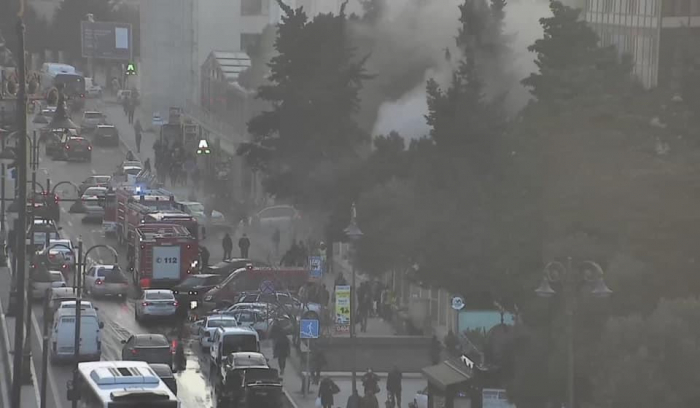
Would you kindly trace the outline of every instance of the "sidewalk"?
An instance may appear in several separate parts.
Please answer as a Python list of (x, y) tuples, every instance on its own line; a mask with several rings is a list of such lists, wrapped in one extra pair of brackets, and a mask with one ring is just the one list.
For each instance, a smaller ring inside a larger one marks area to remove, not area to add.
[[(12, 383), (13, 361), (15, 322), (15, 318), (6, 316), (5, 313), (9, 305), (9, 293), (11, 285), (11, 271), (9, 267), (0, 267), (0, 285), (3, 289), (0, 293), (0, 336), (1, 354), (0, 359), (3, 365), (2, 376), (0, 380), (0, 393), (2, 393), (2, 401), (3, 406), (10, 407), (9, 399)], [(34, 368), (34, 362), (31, 363), (32, 385), (23, 385), (21, 389), (21, 396), (22, 408), (38, 408), (40, 405), (40, 397), (38, 383), (38, 378)], [(36, 349), (31, 351), (35, 353)]]

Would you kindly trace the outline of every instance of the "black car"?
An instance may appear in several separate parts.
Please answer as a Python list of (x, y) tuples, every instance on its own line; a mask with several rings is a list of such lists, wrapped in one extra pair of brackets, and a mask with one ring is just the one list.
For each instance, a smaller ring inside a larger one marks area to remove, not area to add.
[(92, 145), (88, 140), (82, 137), (64, 137), (61, 149), (54, 155), (54, 159), (59, 160), (64, 160), (68, 161), (73, 160), (83, 160), (91, 163)]
[(112, 146), (119, 146), (119, 134), (117, 128), (113, 125), (103, 124), (97, 125), (97, 126), (93, 135), (93, 142), (95, 145)]
[(169, 366), (165, 364), (148, 364), (155, 373), (166, 385), (171, 390), (173, 394), (177, 396), (177, 383), (175, 378), (173, 372)]
[(172, 288), (173, 293), (181, 305), (189, 306), (190, 302), (199, 300), (202, 295), (215, 286), (224, 278), (222, 275), (214, 274), (196, 274), (190, 276), (182, 282)]
[(173, 354), (170, 342), (163, 334), (136, 334), (131, 336), (126, 340), (122, 340), (123, 347), (121, 360), (138, 361), (144, 361), (150, 364), (164, 364), (172, 369), (173, 365)]
[(213, 265), (208, 266), (204, 272), (208, 274), (215, 274), (223, 276), (225, 278), (238, 269), (243, 268), (250, 264), (254, 267), (269, 267), (269, 265), (263, 262), (242, 258), (233, 258), (235, 259), (226, 260)]

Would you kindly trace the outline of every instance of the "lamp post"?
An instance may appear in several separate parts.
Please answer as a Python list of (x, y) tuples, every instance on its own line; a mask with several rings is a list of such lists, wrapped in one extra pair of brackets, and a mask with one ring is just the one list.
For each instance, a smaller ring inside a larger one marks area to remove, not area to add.
[[(16, 274), (17, 302), (19, 306), (17, 311), (15, 327), (13, 378), (11, 397), (11, 407), (21, 407), (21, 386), (23, 366), (24, 330), (25, 279), (26, 257), (26, 251), (20, 250), (17, 253), (17, 262), (18, 266)], [(18, 62), (17, 66), (18, 70), (19, 88), (17, 100), (17, 116), (18, 128), (21, 135), (27, 134), (26, 82), (24, 34), (25, 28), (22, 20), (23, 12), (23, 6), (18, 14), (17, 29), (19, 51), (17, 57)], [(19, 198), (20, 202), (19, 221), (20, 230), (16, 232), (19, 249), (25, 244), (26, 236), (26, 227), (27, 171), (26, 167), (27, 145), (27, 137), (21, 137), (19, 153), (22, 157), (20, 161), (25, 167), (18, 170), (19, 186)]]
[[(30, 253), (30, 262), (34, 262), (35, 255), (34, 246), (34, 219), (36, 215), (36, 205), (35, 207), (37, 181), (36, 180), (36, 170), (38, 167), (38, 145), (36, 139), (36, 131), (34, 131), (32, 140), (30, 142), (28, 134), (25, 134), (27, 140), (25, 142), (29, 143), (31, 148), (30, 165), (32, 172), (31, 182), (32, 184), (31, 209), (27, 216), (29, 217), (31, 238)], [(23, 378), (27, 384), (32, 383), (31, 364), (32, 351), (31, 348), (31, 318), (32, 314), (31, 297), (27, 294), (27, 309), (25, 317), (25, 327), (26, 331), (23, 361)], [(27, 293), (29, 293), (31, 282), (29, 278), (27, 285)], [(50, 234), (46, 234), (47, 245)], [(27, 172), (26, 168), (21, 171)]]
[[(352, 277), (350, 299), (350, 332), (352, 352), (353, 357), (352, 362), (352, 393), (356, 388), (357, 379), (356, 374), (356, 350), (357, 346), (356, 331), (356, 270), (354, 262), (352, 262)], [(351, 218), (350, 224), (344, 231), (347, 236), (354, 245), (363, 235), (363, 234), (357, 224), (356, 215), (357, 215), (355, 203), (352, 203)]]
[(576, 305), (576, 298), (583, 285), (591, 295), (600, 298), (608, 298), (613, 292), (607, 286), (603, 278), (604, 274), (603, 269), (595, 262), (589, 260), (574, 264), (571, 258), (567, 258), (566, 264), (558, 261), (552, 261), (545, 266), (542, 280), (535, 292), (539, 297), (550, 298), (558, 293), (552, 288), (551, 283), (560, 283), (565, 307), (567, 330), (567, 408), (575, 408), (575, 386), (574, 382), (575, 374), (574, 333), (574, 317)]

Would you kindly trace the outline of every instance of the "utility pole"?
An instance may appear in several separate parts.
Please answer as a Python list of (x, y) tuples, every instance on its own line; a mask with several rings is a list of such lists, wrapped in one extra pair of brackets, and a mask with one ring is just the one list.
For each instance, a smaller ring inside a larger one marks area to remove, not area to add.
[[(76, 367), (73, 373), (73, 385), (78, 384), (78, 372), (77, 365), (79, 361), (80, 353), (81, 321), (82, 297), (82, 293), (81, 289), (82, 285), (83, 249), (82, 237), (80, 237), (78, 243), (78, 261), (76, 267), (74, 279), (77, 287), (76, 310), (75, 328), (74, 347), (74, 356), (76, 364)], [(74, 398), (72, 401), (72, 408), (78, 408), (78, 400)]]
[[(28, 214), (30, 223), (31, 240), (32, 246), (34, 243), (34, 221), (36, 214), (36, 208), (35, 204), (36, 196), (36, 170), (38, 166), (38, 148), (36, 135), (36, 131), (34, 131), (31, 145), (30, 166), (32, 170), (32, 175), (31, 179), (32, 185), (31, 210)], [(32, 356), (31, 343), (31, 319), (32, 315), (31, 298), (28, 291), (27, 300), (27, 307), (25, 327), (26, 331), (23, 361), (23, 376), (26, 383), (31, 383), (32, 379), (31, 368), (31, 360)], [(35, 253), (33, 246), (30, 257), (30, 262), (34, 263)], [(46, 233), (47, 247), (50, 234)], [(25, 140), (28, 136), (25, 131)], [(31, 284), (28, 284), (28, 289)], [(29, 280), (31, 283), (31, 276)]]
[(19, 91), (17, 99), (17, 118), (19, 134), (19, 145), (18, 160), (19, 198), (18, 224), (20, 228), (16, 233), (18, 241), (17, 250), (17, 266), (16, 277), (17, 303), (18, 307), (15, 319), (15, 331), (13, 365), (13, 377), (11, 401), (11, 407), (21, 407), (21, 393), (24, 349), (24, 307), (26, 299), (25, 275), (26, 261), (26, 216), (27, 194), (27, 129), (25, 51), (24, 36), (25, 28), (22, 19), (22, 9), (18, 15), (17, 28), (19, 51), (17, 57), (18, 65)]

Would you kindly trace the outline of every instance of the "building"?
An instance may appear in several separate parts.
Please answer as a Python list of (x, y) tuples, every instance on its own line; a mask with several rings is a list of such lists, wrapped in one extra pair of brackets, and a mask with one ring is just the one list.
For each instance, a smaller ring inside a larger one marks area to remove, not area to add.
[(700, 66), (700, 0), (586, 0), (584, 17), (600, 37), (602, 45), (615, 45), (621, 53), (628, 53), (633, 57), (635, 73), (647, 88), (662, 86), (678, 90), (683, 71), (690, 63)]

